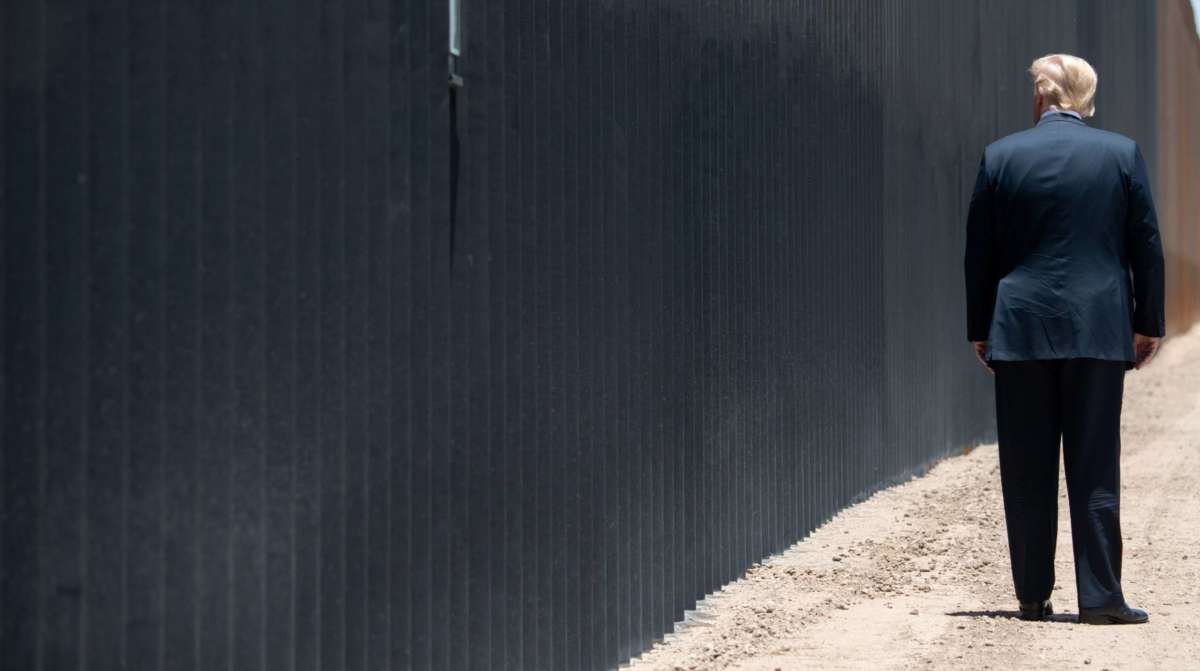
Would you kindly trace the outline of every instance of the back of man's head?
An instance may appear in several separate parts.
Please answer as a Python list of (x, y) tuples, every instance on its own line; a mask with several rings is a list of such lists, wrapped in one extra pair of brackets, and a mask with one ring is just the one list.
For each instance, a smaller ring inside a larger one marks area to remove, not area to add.
[(1083, 117), (1092, 117), (1095, 111), (1094, 100), (1097, 83), (1097, 75), (1089, 63), (1081, 58), (1067, 54), (1050, 54), (1034, 60), (1028, 71), (1033, 79), (1034, 91), (1042, 96), (1046, 105), (1077, 112)]

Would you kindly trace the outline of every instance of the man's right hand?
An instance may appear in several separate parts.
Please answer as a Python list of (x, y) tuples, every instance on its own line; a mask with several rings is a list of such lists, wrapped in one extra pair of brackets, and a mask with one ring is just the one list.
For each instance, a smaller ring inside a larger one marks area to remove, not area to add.
[(1156, 353), (1159, 347), (1161, 341), (1161, 337), (1153, 337), (1144, 335), (1139, 333), (1134, 333), (1135, 369), (1140, 369), (1150, 361)]

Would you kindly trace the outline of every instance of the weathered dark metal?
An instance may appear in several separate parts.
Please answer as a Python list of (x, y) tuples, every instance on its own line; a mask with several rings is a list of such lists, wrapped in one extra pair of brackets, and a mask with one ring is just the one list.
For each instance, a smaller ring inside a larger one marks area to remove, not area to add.
[[(1089, 58), (1101, 75), (1096, 124), (1133, 135), (1155, 165), (1156, 120), (1183, 134), (1193, 118), (1160, 113), (1154, 4), (1122, 2), (846, 2), (463, 1), (458, 87), (447, 86), (448, 4), (416, 0), (81, 3), (7, 2), (0, 11), (0, 248), (0, 364), (0, 665), (5, 669), (611, 669), (649, 646), (703, 596), (796, 541), (848, 504), (994, 434), (991, 383), (965, 341), (961, 271), (965, 208), (981, 148), (992, 138), (1032, 124), (1026, 65), (1039, 55), (1062, 50)], [(1175, 260), (1196, 255), (1182, 180), (1165, 189), (1165, 247)], [(1180, 330), (1196, 304), (1174, 295), (1168, 326)], [(1188, 159), (1171, 149), (1157, 165), (1171, 171)], [(1196, 92), (1195, 67), (1170, 86)], [(1168, 295), (1184, 281), (1176, 260)]]

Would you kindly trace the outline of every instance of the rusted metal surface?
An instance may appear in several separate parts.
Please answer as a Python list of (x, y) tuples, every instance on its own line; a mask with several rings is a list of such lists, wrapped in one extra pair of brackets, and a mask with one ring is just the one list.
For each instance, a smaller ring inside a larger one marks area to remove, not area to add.
[(1168, 335), (1186, 331), (1200, 315), (1200, 174), (1200, 41), (1197, 35), (1192, 8), (1188, 0), (1160, 0), (1158, 16), (1158, 174), (1156, 198), (1166, 263), (1166, 318)]

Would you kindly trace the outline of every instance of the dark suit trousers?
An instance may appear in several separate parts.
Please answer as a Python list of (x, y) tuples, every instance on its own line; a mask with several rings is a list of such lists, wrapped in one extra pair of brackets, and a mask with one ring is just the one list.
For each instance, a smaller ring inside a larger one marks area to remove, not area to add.
[(993, 361), (1000, 468), (1012, 573), (1019, 601), (1032, 602), (1048, 598), (1055, 583), (1054, 562), (1057, 528), (1058, 469), (1061, 438), (1069, 504), (1078, 605), (1083, 608), (1117, 605), (1125, 601), (1120, 584), (1122, 547), (1119, 513), (1120, 416), (1126, 365), (1122, 361), (1078, 358), (1018, 361)]

